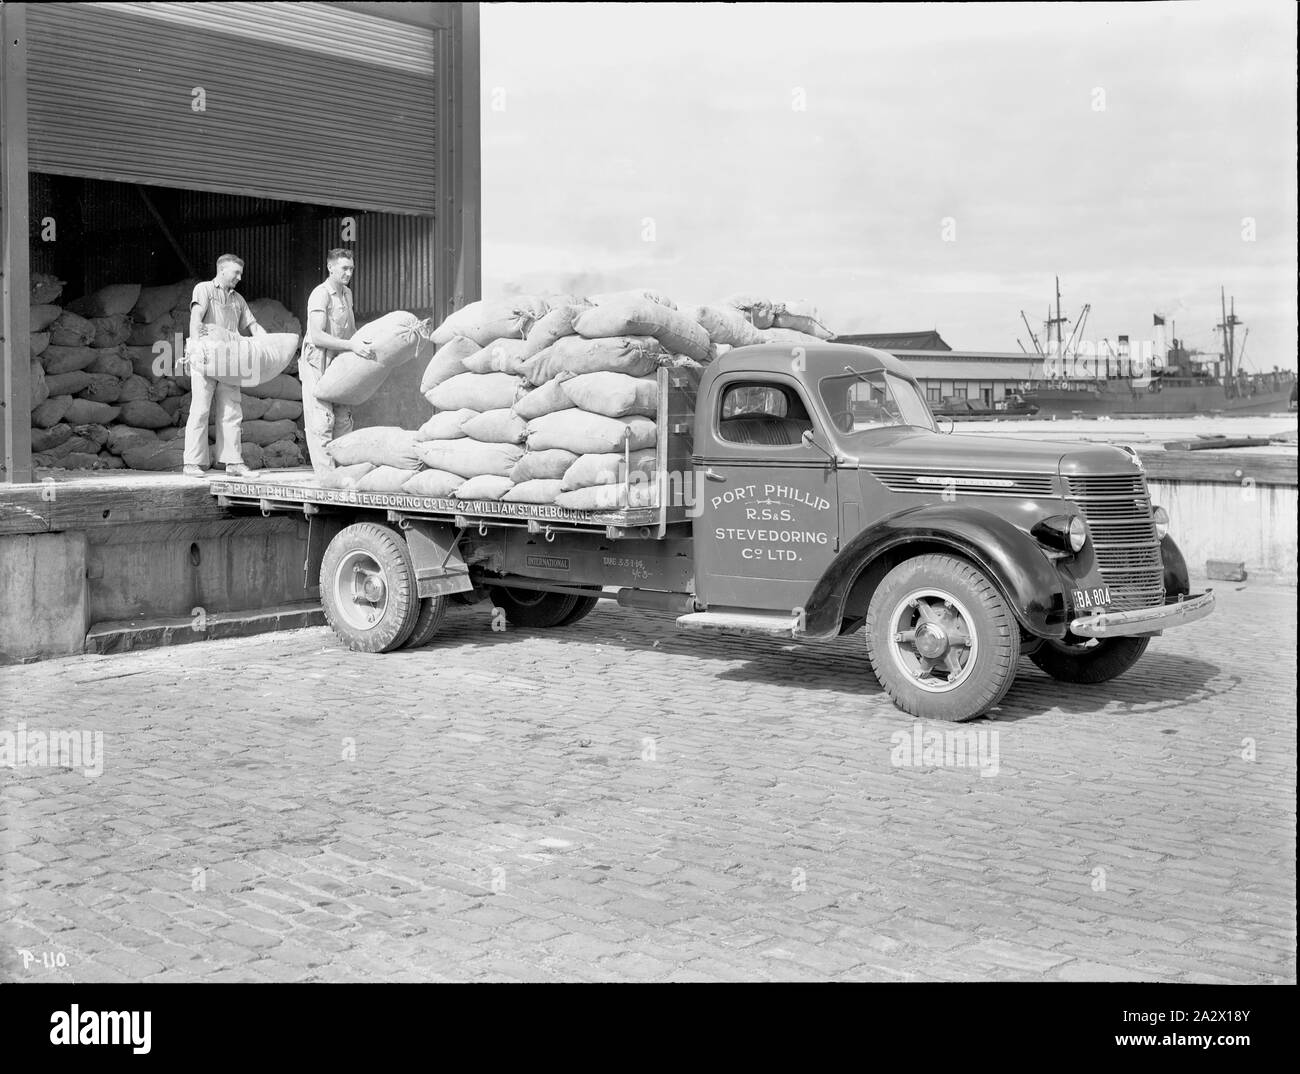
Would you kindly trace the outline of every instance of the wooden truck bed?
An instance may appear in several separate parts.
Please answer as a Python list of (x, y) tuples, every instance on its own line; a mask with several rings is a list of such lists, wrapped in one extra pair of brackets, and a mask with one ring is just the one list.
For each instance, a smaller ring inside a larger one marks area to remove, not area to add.
[(656, 470), (659, 476), (657, 506), (624, 508), (610, 511), (578, 511), (551, 504), (543, 505), (321, 488), (311, 470), (302, 470), (301, 477), (282, 474), (267, 478), (212, 480), (209, 490), (221, 506), (246, 506), (258, 508), (264, 513), (289, 512), (308, 514), (369, 509), (400, 515), (448, 520), (460, 528), (499, 526), (523, 527), (535, 534), (602, 531), (610, 538), (663, 538), (670, 525), (687, 521), (687, 499), (693, 476), (691, 463), (694, 411), (700, 375), (699, 370), (662, 368), (656, 372), (660, 388), (657, 421)]

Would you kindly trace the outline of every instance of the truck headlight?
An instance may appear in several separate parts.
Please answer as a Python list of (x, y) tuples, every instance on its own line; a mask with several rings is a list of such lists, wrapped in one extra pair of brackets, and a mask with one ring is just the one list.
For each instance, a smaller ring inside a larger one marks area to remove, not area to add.
[(1162, 506), (1155, 505), (1152, 509), (1152, 513), (1158, 539), (1163, 540), (1166, 536), (1168, 532), (1170, 519), (1166, 510)]
[(1032, 536), (1041, 543), (1050, 547), (1076, 554), (1083, 549), (1087, 540), (1087, 530), (1082, 518), (1076, 515), (1057, 515), (1040, 521), (1030, 531)]

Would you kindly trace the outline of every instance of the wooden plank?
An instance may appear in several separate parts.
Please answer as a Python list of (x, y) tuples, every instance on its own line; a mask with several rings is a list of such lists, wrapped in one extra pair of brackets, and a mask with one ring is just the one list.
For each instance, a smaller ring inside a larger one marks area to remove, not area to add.
[(0, 5), (0, 143), (0, 272), (4, 273), (0, 283), (0, 440), (2, 444), (0, 483), (31, 481), (30, 289), (27, 101), (27, 52), (26, 3), (9, 3)]
[(170, 473), (140, 480), (141, 474), (134, 477), (86, 477), (0, 487), (0, 535), (93, 529), (130, 523), (174, 523), (217, 520), (234, 516), (219, 506), (203, 484)]
[(1248, 477), (1257, 485), (1297, 487), (1297, 455), (1293, 453), (1261, 454), (1235, 454), (1231, 450), (1186, 452), (1139, 451), (1148, 479), (1189, 483), (1212, 483), (1239, 484)]
[(1218, 450), (1230, 448), (1269, 446), (1271, 442), (1268, 438), (1252, 437), (1231, 438), (1227, 437), (1216, 437), (1212, 438), (1184, 439), (1164, 442), (1165, 451), (1195, 451)]

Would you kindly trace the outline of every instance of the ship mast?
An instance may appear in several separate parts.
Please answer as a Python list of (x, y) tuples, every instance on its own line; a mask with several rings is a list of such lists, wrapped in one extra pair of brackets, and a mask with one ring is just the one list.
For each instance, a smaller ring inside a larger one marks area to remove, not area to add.
[(1235, 327), (1242, 323), (1235, 315), (1235, 295), (1229, 307), (1225, 298), (1224, 289), (1221, 285), (1221, 315), (1223, 319), (1220, 324), (1216, 325), (1216, 331), (1221, 331), (1223, 335), (1224, 385), (1231, 383), (1234, 373), (1235, 339)]
[[(1037, 357), (1047, 362), (1052, 355), (1057, 364), (1056, 369), (1060, 378), (1066, 378), (1065, 358), (1072, 344), (1079, 333), (1090, 309), (1086, 303), (1068, 340), (1063, 336), (1062, 326), (1070, 321), (1061, 314), (1061, 296), (1058, 275), (1055, 279), (1055, 317), (1050, 302), (1044, 321), (1044, 338), (1041, 346), (1023, 310), (1020, 313)], [(1027, 350), (1021, 342), (1021, 350)], [(1054, 340), (1056, 348), (1051, 348)], [(1053, 340), (1053, 329), (1056, 335)]]
[(1050, 341), (1053, 326), (1056, 330), (1057, 353), (1062, 354), (1061, 349), (1064, 341), (1060, 327), (1067, 321), (1061, 316), (1059, 275), (1055, 279), (1056, 315), (1053, 319), (1049, 306), (1047, 322), (1047, 336)]

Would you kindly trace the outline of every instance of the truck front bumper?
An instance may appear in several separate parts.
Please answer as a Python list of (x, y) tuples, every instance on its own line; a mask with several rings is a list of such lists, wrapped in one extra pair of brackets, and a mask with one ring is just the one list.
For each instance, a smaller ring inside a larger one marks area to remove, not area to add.
[(1080, 637), (1097, 638), (1154, 634), (1204, 618), (1212, 612), (1214, 605), (1213, 590), (1196, 596), (1186, 596), (1157, 608), (1112, 612), (1102, 612), (1072, 620), (1069, 627), (1070, 632)]

